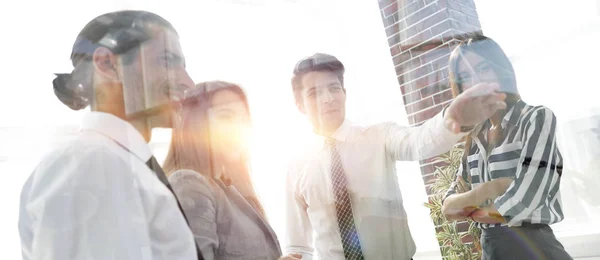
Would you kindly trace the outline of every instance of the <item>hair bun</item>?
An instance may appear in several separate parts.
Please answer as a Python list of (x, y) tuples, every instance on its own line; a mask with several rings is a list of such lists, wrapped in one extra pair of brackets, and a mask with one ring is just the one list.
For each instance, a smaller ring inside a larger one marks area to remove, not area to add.
[(72, 79), (72, 75), (67, 73), (68, 74), (56, 74), (55, 73), (56, 77), (53, 81), (53, 86), (55, 94), (61, 102), (73, 110), (80, 110), (86, 108), (89, 104), (89, 98), (85, 96), (86, 90), (84, 84), (76, 82)]

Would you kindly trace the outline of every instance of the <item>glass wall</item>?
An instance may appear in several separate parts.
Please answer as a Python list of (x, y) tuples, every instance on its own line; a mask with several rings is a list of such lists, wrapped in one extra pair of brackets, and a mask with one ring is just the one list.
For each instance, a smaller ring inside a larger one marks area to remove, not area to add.
[[(4, 52), (2, 71), (6, 73), (0, 103), (0, 171), (5, 176), (0, 188), (0, 202), (6, 208), (0, 220), (1, 259), (17, 259), (21, 257), (19, 235), (17, 230), (19, 195), (22, 185), (44, 155), (77, 133), (79, 123), (87, 111), (71, 111), (59, 102), (52, 92), (53, 73), (69, 72), (73, 69), (68, 58), (77, 33), (91, 18), (106, 12), (123, 9), (142, 9), (158, 13), (174, 24), (178, 31), (187, 62), (187, 69), (194, 81), (225, 80), (241, 84), (247, 91), (253, 120), (252, 175), (260, 198), (266, 210), (270, 223), (280, 238), (285, 237), (284, 191), (288, 162), (297, 155), (296, 149), (312, 137), (311, 125), (295, 105), (290, 83), (293, 68), (297, 60), (317, 52), (332, 53), (346, 65), (347, 117), (357, 124), (366, 125), (387, 121), (408, 125), (407, 117), (384, 30), (376, 1), (291, 1), (207, 0), (192, 4), (188, 1), (89, 1), (56, 0), (28, 2), (11, 1), (0, 4), (0, 10), (11, 10), (0, 18), (0, 23), (5, 25), (0, 47)], [(530, 104), (547, 106), (554, 111), (558, 119), (559, 141), (565, 164), (561, 188), (565, 220), (552, 226), (558, 238), (575, 258), (600, 257), (600, 227), (592, 222), (600, 217), (600, 109), (596, 87), (600, 55), (600, 4), (595, 0), (565, 1), (509, 1), (475, 1), (483, 32), (498, 42), (508, 54), (516, 70), (521, 96)], [(417, 251), (414, 259), (441, 259), (434, 226), (423, 203), (428, 200), (418, 162), (399, 162), (397, 166), (399, 183)], [(162, 162), (169, 146), (170, 129), (155, 129), (150, 144), (155, 155)]]

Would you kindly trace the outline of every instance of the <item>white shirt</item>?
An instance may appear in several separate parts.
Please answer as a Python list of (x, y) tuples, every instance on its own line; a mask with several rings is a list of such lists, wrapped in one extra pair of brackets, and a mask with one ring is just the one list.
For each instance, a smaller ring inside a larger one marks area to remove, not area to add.
[[(392, 123), (383, 123), (368, 127), (353, 126), (346, 120), (332, 136), (335, 140), (348, 180), (348, 190), (351, 196), (354, 217), (365, 259), (384, 259), (396, 260), (409, 259), (414, 255), (416, 248), (408, 227), (407, 216), (404, 210), (395, 167), (396, 161), (409, 161), (429, 158), (448, 151), (464, 134), (454, 134), (443, 126), (443, 118), (441, 113), (419, 127), (405, 127)], [(319, 259), (344, 259), (343, 250), (338, 226), (331, 181), (330, 164), (330, 151), (324, 143), (325, 137), (316, 136), (314, 143), (305, 150), (303, 158), (296, 160), (288, 173), (286, 198), (287, 226), (285, 245), (285, 253), (303, 253), (303, 260), (312, 259), (314, 242)]]
[(92, 111), (84, 117), (80, 133), (71, 141), (47, 155), (30, 176), (22, 189), (20, 205), (19, 226), (23, 259), (48, 260), (83, 259), (89, 260), (120, 259), (152, 260), (163, 259), (196, 259), (196, 251), (192, 234), (183, 217), (172, 194), (145, 164), (152, 154), (142, 135), (129, 123), (109, 114)]

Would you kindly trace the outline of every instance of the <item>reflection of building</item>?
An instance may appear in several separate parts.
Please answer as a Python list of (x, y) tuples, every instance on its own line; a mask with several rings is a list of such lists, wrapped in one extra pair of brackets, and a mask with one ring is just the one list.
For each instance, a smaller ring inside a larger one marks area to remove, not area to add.
[[(600, 115), (597, 111), (594, 115), (589, 116), (585, 115), (577, 119), (571, 120), (564, 118), (562, 123), (560, 117), (557, 135), (559, 145), (564, 161), (564, 168), (561, 180), (562, 207), (566, 218), (560, 223), (553, 225), (555, 232), (565, 247), (576, 260), (580, 257), (587, 259), (600, 259), (600, 251), (597, 246), (600, 242), (600, 231), (595, 224), (600, 213), (600, 159)], [(584, 110), (582, 114), (586, 114)]]
[(559, 137), (565, 154), (565, 160), (566, 166), (578, 171), (585, 171), (586, 165), (589, 165), (593, 161), (600, 159), (600, 114), (592, 115), (593, 116), (563, 122), (560, 126), (562, 133)]
[(600, 206), (600, 188), (600, 156), (600, 114), (592, 116), (568, 121), (560, 124), (558, 139), (565, 163), (564, 167), (566, 176), (563, 180), (569, 180), (568, 184), (572, 186), (573, 192), (579, 202), (594, 206)]
[[(456, 1), (452, 0), (379, 0), (381, 15), (387, 36), (391, 55), (394, 63), (408, 118), (411, 125), (417, 125), (437, 114), (453, 98), (448, 85), (447, 63), (451, 49), (464, 34), (481, 31), (481, 27), (473, 0)], [(439, 165), (431, 160), (421, 161), (421, 170), (425, 183), (433, 178), (434, 166)], [(458, 225), (459, 230), (466, 231), (467, 225)]]

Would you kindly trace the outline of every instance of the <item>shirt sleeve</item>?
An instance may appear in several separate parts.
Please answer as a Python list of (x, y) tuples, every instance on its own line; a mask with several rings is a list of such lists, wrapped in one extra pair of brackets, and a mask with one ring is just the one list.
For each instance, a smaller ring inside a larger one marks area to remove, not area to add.
[(181, 206), (187, 217), (197, 245), (205, 260), (211, 260), (215, 259), (216, 253), (219, 246), (219, 240), (217, 231), (216, 214), (216, 207), (215, 198), (209, 185), (205, 177), (194, 171), (190, 170), (180, 170), (170, 175), (169, 180), (178, 199), (180, 200)]
[(291, 169), (288, 173), (286, 183), (286, 202), (285, 206), (286, 214), (286, 229), (284, 255), (292, 253), (298, 253), (303, 255), (302, 260), (311, 260), (313, 256), (313, 231), (312, 226), (308, 217), (307, 210), (308, 206), (302, 196), (297, 193), (295, 175), (293, 171), (297, 169)]
[(450, 150), (466, 133), (455, 134), (449, 130), (444, 125), (442, 111), (435, 116), (420, 126), (414, 127), (409, 127), (401, 126), (395, 123), (388, 123), (385, 138), (385, 144), (386, 150), (394, 160), (405, 161), (412, 161), (430, 158), (441, 154)]
[(534, 210), (545, 203), (549, 193), (553, 190), (557, 192), (555, 188), (553, 188), (558, 181), (560, 172), (562, 171), (562, 159), (559, 153), (555, 137), (556, 118), (550, 109), (542, 107), (533, 111), (531, 117), (523, 128), (522, 149), (513, 182), (511, 183), (506, 192), (494, 201), (499, 213), (505, 218), (509, 226), (513, 226), (520, 223), (524, 219), (530, 216)]
[(465, 177), (468, 177), (465, 168), (465, 164), (466, 164), (465, 160), (462, 160), (457, 171), (456, 175), (455, 182), (452, 183), (449, 188), (446, 192), (444, 196), (442, 198), (442, 206), (444, 202), (449, 196), (456, 194), (456, 181), (458, 181), (458, 179), (461, 175), (463, 178), (463, 180), (469, 180)]
[(31, 188), (25, 205), (32, 219), (32, 237), (30, 259), (51, 260), (76, 259), (153, 259), (147, 225), (147, 216), (138, 191), (134, 188), (137, 184), (131, 173), (131, 166), (116, 155), (102, 148), (78, 152), (72, 156), (65, 156), (52, 162), (47, 162), (36, 170), (31, 181)]

